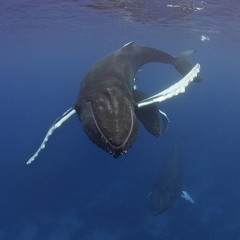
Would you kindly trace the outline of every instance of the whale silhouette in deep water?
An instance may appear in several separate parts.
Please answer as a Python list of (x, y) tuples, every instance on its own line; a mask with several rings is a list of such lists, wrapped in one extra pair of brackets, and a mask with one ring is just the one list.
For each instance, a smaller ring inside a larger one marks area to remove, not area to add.
[[(90, 67), (81, 83), (79, 95), (75, 104), (54, 122), (36, 153), (29, 159), (28, 164), (33, 161), (44, 147), (49, 137), (53, 132), (58, 127), (71, 116), (76, 113), (82, 125), (85, 132), (92, 142), (107, 152), (113, 155), (115, 158), (125, 153), (133, 144), (137, 136), (138, 128), (138, 120), (140, 120), (147, 130), (153, 135), (158, 136), (166, 130), (166, 115), (159, 110), (155, 104), (183, 92), (190, 82), (195, 81), (201, 81), (201, 78), (197, 75), (200, 70), (200, 65), (196, 63), (195, 67), (187, 60), (187, 56), (194, 51), (184, 52), (175, 57), (157, 49), (146, 46), (134, 45), (134, 42), (130, 42), (118, 50), (104, 57)], [(159, 62), (172, 65), (185, 77), (177, 83), (160, 93), (148, 98), (146, 94), (134, 88), (134, 80), (135, 74), (140, 67), (145, 64), (152, 62)]]
[(179, 150), (179, 142), (187, 140), (191, 137), (191, 134), (185, 133), (177, 134), (173, 131), (169, 131), (164, 135), (166, 136), (174, 141), (174, 145), (173, 150), (169, 153), (167, 157), (164, 161), (161, 167), (152, 189), (148, 196), (148, 202), (151, 213), (155, 216), (159, 215), (167, 210), (173, 203), (180, 196), (194, 205), (195, 201), (192, 198), (187, 192), (182, 190), (182, 183), (184, 171), (183, 160), (181, 154)]
[(192, 198), (187, 192), (182, 190), (182, 183), (184, 170), (183, 167), (183, 161), (178, 150), (176, 145), (173, 150), (169, 155), (164, 162), (162, 166), (154, 183), (152, 190), (147, 197), (150, 210), (153, 216), (157, 216), (161, 214), (171, 207), (172, 205), (180, 196), (194, 205), (195, 201)]
[(148, 201), (150, 210), (153, 215), (156, 216), (166, 211), (181, 194), (182, 190), (183, 170), (183, 161), (175, 145), (174, 149), (165, 160), (159, 172), (152, 189), (148, 197)]

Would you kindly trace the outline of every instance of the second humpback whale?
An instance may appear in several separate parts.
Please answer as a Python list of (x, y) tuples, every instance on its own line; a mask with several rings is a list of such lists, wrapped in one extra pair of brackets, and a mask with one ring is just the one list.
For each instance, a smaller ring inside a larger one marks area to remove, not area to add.
[(174, 149), (165, 160), (156, 179), (153, 187), (149, 195), (149, 207), (152, 214), (156, 216), (162, 213), (168, 209), (172, 204), (181, 194), (182, 187), (183, 171), (183, 161), (175, 145)]
[[(155, 103), (160, 102), (184, 92), (189, 83), (193, 81), (199, 81), (202, 79), (197, 75), (200, 70), (200, 64), (194, 66), (187, 60), (187, 56), (194, 51), (184, 52), (175, 57), (162, 51), (148, 46), (134, 45), (134, 42), (130, 42), (118, 50), (104, 57), (90, 67), (81, 83), (80, 90), (76, 103), (53, 123), (36, 153), (28, 160), (27, 164), (31, 163), (37, 157), (39, 153), (44, 147), (49, 137), (56, 128), (60, 127), (63, 122), (76, 113), (81, 123), (86, 134), (96, 145), (112, 155), (115, 158), (125, 153), (133, 144), (137, 136), (138, 128), (138, 120), (140, 120), (147, 130), (152, 134), (157, 136), (166, 130), (167, 117), (163, 112), (159, 111)], [(142, 65), (151, 62), (159, 62), (172, 65), (185, 77), (178, 82), (167, 89), (149, 98), (145, 94), (134, 87), (134, 78), (137, 71)]]
[(183, 160), (176, 144), (173, 149), (163, 163), (157, 177), (151, 190), (147, 197), (148, 197), (148, 201), (150, 212), (151, 210), (152, 215), (156, 216), (161, 214), (171, 207), (171, 206), (180, 196), (189, 202), (194, 203), (194, 201), (191, 197), (187, 192), (182, 190), (182, 185), (184, 170), (183, 164)]

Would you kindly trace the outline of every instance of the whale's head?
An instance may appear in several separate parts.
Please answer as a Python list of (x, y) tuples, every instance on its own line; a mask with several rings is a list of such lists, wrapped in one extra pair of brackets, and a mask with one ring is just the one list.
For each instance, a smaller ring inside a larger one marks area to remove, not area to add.
[(131, 147), (135, 140), (137, 136), (138, 128), (138, 122), (136, 117), (133, 103), (129, 99), (129, 98), (116, 88), (107, 88), (102, 90), (95, 93), (90, 99), (86, 99), (82, 101), (80, 105), (76, 104), (75, 107), (78, 117), (82, 124), (84, 130), (88, 136), (96, 145), (112, 155), (116, 158), (125, 153)]

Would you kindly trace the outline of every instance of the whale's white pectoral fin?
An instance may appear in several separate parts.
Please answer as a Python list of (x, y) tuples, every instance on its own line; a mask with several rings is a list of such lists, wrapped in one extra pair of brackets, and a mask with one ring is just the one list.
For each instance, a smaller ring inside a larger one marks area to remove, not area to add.
[(169, 122), (170, 122), (168, 117), (167, 114), (160, 110), (159, 110), (161, 125), (162, 128), (161, 133), (166, 133), (168, 128)]
[(191, 198), (191, 197), (186, 191), (182, 191), (181, 197), (193, 204), (196, 202)]
[(200, 71), (200, 65), (198, 64), (196, 64), (192, 69), (186, 76), (176, 83), (165, 90), (153, 96), (143, 100), (138, 103), (138, 107), (140, 108), (144, 106), (159, 102), (165, 101), (165, 100), (174, 97), (172, 96), (176, 96), (181, 93), (184, 93), (186, 88), (189, 85), (190, 81), (191, 83)]
[(45, 144), (48, 140), (51, 135), (52, 135), (55, 130), (56, 129), (61, 126), (63, 122), (64, 122), (77, 112), (75, 110), (72, 106), (71, 108), (66, 111), (65, 113), (55, 120), (51, 127), (49, 129), (42, 143), (39, 148), (33, 156), (28, 160), (26, 164), (29, 164), (35, 160), (35, 159), (39, 154), (41, 150), (45, 148)]

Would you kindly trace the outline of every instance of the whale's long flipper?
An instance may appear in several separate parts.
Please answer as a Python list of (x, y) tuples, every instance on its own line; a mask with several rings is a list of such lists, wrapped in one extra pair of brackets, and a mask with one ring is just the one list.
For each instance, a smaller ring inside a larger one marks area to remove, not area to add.
[(182, 191), (181, 197), (193, 204), (196, 202), (191, 198), (191, 197), (186, 191)]
[(191, 83), (200, 71), (200, 65), (198, 64), (196, 64), (190, 72), (183, 78), (178, 82), (165, 90), (153, 96), (141, 101), (138, 103), (138, 107), (140, 108), (147, 105), (155, 103), (164, 101), (167, 99), (177, 95), (181, 93), (184, 93), (186, 88), (189, 85), (190, 81)]
[[(188, 60), (188, 56), (195, 52), (198, 52), (195, 50), (187, 50), (189, 51), (184, 51), (180, 53), (175, 56), (176, 61), (174, 62), (174, 66), (179, 73), (181, 73), (184, 77), (193, 67), (192, 63)], [(199, 76), (197, 76), (194, 80), (194, 82), (201, 82), (202, 80), (203, 79)]]
[(160, 117), (162, 129), (162, 133), (166, 133), (168, 129), (169, 119), (167, 115), (167, 114), (160, 110), (159, 111)]
[(49, 129), (42, 143), (39, 148), (36, 152), (27, 162), (27, 164), (29, 164), (34, 161), (36, 157), (37, 157), (41, 150), (45, 148), (45, 144), (48, 140), (51, 135), (52, 135), (55, 130), (56, 129), (61, 126), (63, 122), (64, 122), (77, 112), (75, 110), (72, 106), (71, 108), (67, 110), (64, 114), (57, 118)]

